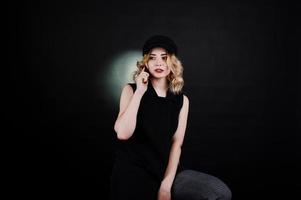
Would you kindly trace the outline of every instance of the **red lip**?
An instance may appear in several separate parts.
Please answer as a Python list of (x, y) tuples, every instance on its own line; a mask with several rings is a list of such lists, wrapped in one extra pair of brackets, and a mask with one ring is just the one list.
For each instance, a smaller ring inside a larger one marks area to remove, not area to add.
[(160, 73), (164, 71), (165, 70), (159, 69), (155, 69), (156, 72)]

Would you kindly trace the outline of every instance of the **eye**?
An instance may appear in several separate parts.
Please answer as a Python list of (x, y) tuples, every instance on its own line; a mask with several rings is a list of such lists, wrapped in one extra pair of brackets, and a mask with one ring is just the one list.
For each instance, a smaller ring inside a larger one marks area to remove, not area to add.
[(166, 61), (167, 60), (167, 56), (163, 56), (162, 59)]
[(152, 60), (155, 60), (155, 57), (152, 56), (148, 59)]

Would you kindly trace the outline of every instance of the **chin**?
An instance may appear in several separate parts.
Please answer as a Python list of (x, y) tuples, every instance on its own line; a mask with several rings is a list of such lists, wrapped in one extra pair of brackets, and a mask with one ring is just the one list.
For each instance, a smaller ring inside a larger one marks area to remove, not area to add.
[(153, 78), (158, 79), (167, 78), (167, 76), (153, 76)]
[(168, 75), (169, 74), (164, 74), (152, 73), (152, 77), (158, 79), (162, 78), (166, 78)]

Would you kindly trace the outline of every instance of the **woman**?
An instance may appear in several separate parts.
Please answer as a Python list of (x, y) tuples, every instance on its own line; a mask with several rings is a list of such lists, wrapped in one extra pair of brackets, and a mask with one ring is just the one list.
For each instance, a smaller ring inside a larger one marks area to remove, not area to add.
[(116, 157), (111, 179), (111, 195), (114, 200), (120, 199), (167, 200), (171, 200), (171, 189), (174, 179), (177, 174), (182, 145), (184, 138), (189, 107), (189, 101), (187, 96), (182, 93), (182, 88), (184, 84), (182, 76), (183, 69), (181, 63), (177, 57), (177, 45), (168, 37), (160, 35), (156, 35), (147, 40), (143, 47), (143, 60), (137, 63), (138, 70), (134, 74), (135, 84), (126, 84), (122, 91), (120, 101), (120, 108), (118, 116), (114, 126), (115, 131), (119, 140)]
[(166, 36), (156, 35), (147, 40), (143, 47), (143, 60), (137, 63), (137, 70), (134, 74), (135, 83), (125, 85), (121, 93), (119, 113), (113, 129), (117, 132), (118, 144), (116, 154), (116, 158), (111, 177), (111, 200), (172, 200), (192, 200), (198, 199), (217, 200), (230, 200), (232, 195), (230, 189), (219, 179), (211, 175), (192, 170), (184, 170), (179, 163), (181, 152), (181, 147), (184, 139), (189, 109), (189, 101), (187, 96), (183, 94), (182, 89), (184, 82), (182, 75), (183, 69), (181, 63), (177, 57), (177, 47), (173, 40)]

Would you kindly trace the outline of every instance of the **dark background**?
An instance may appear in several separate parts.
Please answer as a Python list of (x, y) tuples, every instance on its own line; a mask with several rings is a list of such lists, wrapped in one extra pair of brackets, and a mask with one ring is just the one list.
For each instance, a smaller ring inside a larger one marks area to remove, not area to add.
[(297, 66), (296, 28), (298, 24), (293, 5), (263, 1), (259, 3), (250, 2), (186, 1), (151, 1), (112, 1), (108, 2), (94, 1), (27, 1), (19, 4), (9, 3), (8, 8), (9, 36), (8, 57), (12, 72), (9, 94), (8, 115), (10, 129), (14, 139), (11, 148), (13, 162), (15, 194), (34, 199), (56, 198), (107, 199), (109, 190), (109, 179), (114, 156), (114, 136), (113, 125), (118, 113), (118, 104), (106, 101), (108, 95), (104, 91), (105, 83), (97, 84), (99, 74), (104, 74), (109, 70), (105, 63), (117, 53), (131, 49), (140, 49), (144, 41), (153, 34), (164, 34), (173, 38), (179, 46), (179, 57), (184, 66), (185, 92), (190, 100), (189, 120), (181, 160), (187, 168), (201, 171), (218, 177), (228, 184), (232, 191), (234, 200), (261, 199), (292, 199), (298, 185), (295, 180), (296, 160), (301, 154), (296, 152), (300, 137), (296, 134), (299, 127), (300, 113), (300, 93), (297, 93), (300, 84)]

